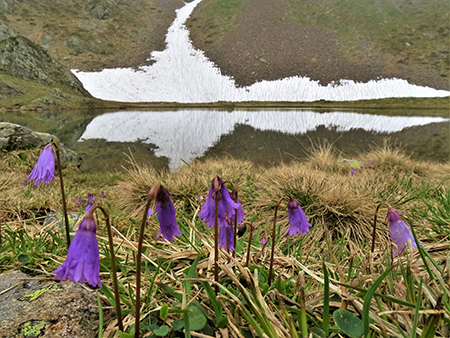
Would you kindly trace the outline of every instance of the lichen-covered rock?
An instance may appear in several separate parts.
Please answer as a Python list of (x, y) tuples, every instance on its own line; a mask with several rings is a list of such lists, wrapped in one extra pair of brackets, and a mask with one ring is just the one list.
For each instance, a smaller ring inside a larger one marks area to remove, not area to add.
[(43, 147), (53, 140), (58, 142), (60, 144), (61, 162), (73, 163), (79, 166), (81, 165), (82, 161), (81, 157), (75, 152), (65, 147), (61, 144), (56, 136), (46, 133), (35, 132), (30, 129), (20, 125), (6, 122), (0, 122), (0, 150), (10, 151), (15, 150)]
[(28, 91), (27, 90), (15, 84), (5, 81), (0, 80), (0, 100), (24, 94)]
[(0, 0), (0, 12), (7, 14), (9, 14), (13, 13), (14, 1), (15, 0)]
[[(15, 36), (17, 35), (14, 31), (7, 26), (1, 22), (0, 23), (0, 40)], [(2, 5), (2, 1), (0, 0), (0, 10), (1, 12)], [(5, 1), (4, 3), (6, 3)]]
[(34, 278), (19, 271), (11, 271), (0, 274), (0, 337), (4, 338), (17, 337), (23, 338), (40, 337), (52, 337), (91, 338), (98, 336), (99, 314), (95, 292), (83, 287), (79, 284), (68, 281), (57, 282), (51, 279)]
[(60, 84), (69, 87), (75, 92), (87, 97), (92, 97), (84, 88), (80, 81), (64, 66), (51, 56), (47, 50), (22, 36), (16, 35), (0, 40), (0, 72), (22, 79), (49, 85), (55, 85)]
[(100, 0), (96, 0), (89, 3), (86, 8), (88, 12), (90, 12), (91, 15), (97, 19), (102, 20), (108, 19), (112, 14), (112, 12), (108, 5), (109, 4), (104, 1)]
[[(50, 211), (47, 215), (44, 221), (43, 226), (46, 226), (50, 224), (54, 223), (54, 227), (59, 228), (63, 228), (65, 223), (64, 222), (64, 215), (62, 211), (60, 210), (56, 210), (58, 211)], [(68, 220), (70, 227), (72, 227), (83, 217), (84, 213), (68, 213)]]

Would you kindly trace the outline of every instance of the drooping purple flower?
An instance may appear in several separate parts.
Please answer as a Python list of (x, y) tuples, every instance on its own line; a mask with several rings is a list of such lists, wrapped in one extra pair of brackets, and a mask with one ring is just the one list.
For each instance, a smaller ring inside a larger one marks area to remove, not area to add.
[(351, 171), (351, 172), (352, 177), (355, 173), (356, 175), (356, 170), (354, 169), (352, 170)]
[(102, 198), (105, 197), (105, 194), (102, 190), (101, 195)]
[[(231, 199), (237, 202), (235, 202), (237, 206), (237, 216), (236, 221), (237, 221), (237, 225), (241, 224), (244, 220), (245, 216), (240, 202), (238, 198), (237, 197), (237, 191), (235, 191), (234, 188), (230, 195)], [(232, 224), (234, 224), (235, 218), (235, 212), (236, 210), (233, 210), (233, 214), (229, 216), (230, 219)]]
[(92, 194), (89, 193), (88, 196), (88, 203), (86, 207), (84, 212), (87, 213), (90, 209), (94, 203), (94, 199)]
[(152, 215), (153, 215), (152, 209), (150, 208), (149, 208), (147, 213), (147, 217), (151, 216)]
[(306, 217), (297, 200), (290, 198), (288, 205), (289, 227), (285, 234), (287, 234), (294, 237), (297, 233), (301, 234), (305, 234), (309, 232), (309, 229), (312, 225), (307, 221)]
[[(220, 189), (217, 193), (218, 195), (218, 227), (227, 227), (229, 226), (226, 220), (227, 216), (234, 219), (234, 214), (235, 210), (238, 206), (231, 198), (229, 193), (227, 189), (224, 184), (224, 182), (221, 178), (217, 176)], [(213, 228), (215, 223), (215, 197), (214, 182), (216, 178), (215, 177), (212, 181), (208, 196), (205, 203), (202, 208), (202, 209), (198, 215), (202, 220), (204, 222), (206, 222), (208, 227)], [(239, 213), (238, 216), (239, 219)]]
[[(234, 251), (235, 250), (234, 241), (234, 230), (232, 226), (227, 226), (229, 227), (220, 227), (219, 230), (218, 246), (223, 249), (228, 250)], [(228, 242), (227, 241), (227, 233), (228, 235)], [(227, 244), (228, 243), (229, 243), (229, 248)]]
[(182, 234), (178, 226), (176, 219), (175, 209), (169, 193), (167, 189), (161, 185), (160, 185), (156, 192), (155, 201), (156, 212), (159, 224), (160, 224), (160, 229), (157, 235), (158, 237), (162, 235), (162, 240), (166, 239), (172, 243), (174, 239), (174, 236), (178, 236)]
[(78, 204), (82, 204), (83, 202), (80, 197), (77, 201)]
[(25, 189), (25, 184), (23, 182), (21, 185), (22, 190), (24, 187)]
[(99, 273), (100, 269), (99, 260), (99, 252), (97, 239), (95, 234), (96, 230), (96, 225), (92, 212), (89, 212), (81, 223), (69, 247), (66, 259), (64, 263), (59, 268), (52, 272), (56, 274), (54, 278), (64, 280), (68, 279), (74, 282), (82, 283), (85, 281), (93, 287), (97, 286), (100, 287), (102, 286)]
[(397, 249), (400, 255), (409, 244), (408, 243), (410, 240), (412, 248), (417, 248), (417, 245), (411, 232), (407, 224), (401, 219), (397, 210), (393, 208), (389, 207), (386, 219), (389, 224), (390, 236), (396, 247), (394, 245), (394, 255), (397, 255)]
[(43, 182), (47, 183), (47, 184), (53, 180), (55, 171), (55, 153), (51, 143), (50, 143), (44, 147), (39, 157), (35, 166), (29, 175), (26, 177), (30, 182), (34, 180), (34, 184), (35, 186)]
[(261, 238), (260, 243), (264, 245), (267, 244), (267, 239), (265, 235), (263, 238), (262, 236), (262, 240)]

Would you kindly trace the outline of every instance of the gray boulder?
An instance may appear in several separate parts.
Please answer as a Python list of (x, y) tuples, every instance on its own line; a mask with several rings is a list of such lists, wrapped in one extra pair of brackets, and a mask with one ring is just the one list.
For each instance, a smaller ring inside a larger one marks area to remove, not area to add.
[(9, 271), (0, 274), (0, 334), (1, 338), (24, 337), (56, 337), (89, 338), (98, 336), (99, 316), (99, 311), (95, 292), (70, 281), (57, 282), (51, 279), (34, 278), (19, 271)]
[(104, 20), (107, 19), (112, 16), (112, 12), (108, 5), (109, 4), (104, 1), (100, 0), (100, 1), (96, 0), (89, 3), (86, 8), (89, 13), (94, 17), (100, 20)]
[(14, 5), (14, 0), (0, 0), (0, 12), (7, 14), (9, 14), (13, 13), (13, 8), (15, 4)]
[[(0, 40), (6, 39), (10, 37), (13, 37), (17, 35), (14, 31), (7, 26), (1, 22), (0, 23)], [(0, 0), (0, 10), (1, 12), (2, 1)]]
[(13, 83), (6, 81), (4, 81), (0, 80), (0, 100), (24, 94), (28, 91), (27, 90)]
[(75, 152), (65, 147), (61, 144), (56, 136), (46, 133), (35, 132), (30, 129), (20, 125), (6, 122), (0, 122), (0, 151), (8, 151), (43, 147), (53, 140), (60, 144), (61, 162), (73, 163), (80, 167), (82, 161), (81, 157)]
[(28, 39), (20, 35), (16, 35), (4, 39), (0, 39), (0, 72), (22, 79), (49, 85), (63, 85), (72, 89), (73, 91), (86, 97), (92, 97), (84, 88), (82, 84), (71, 71), (57, 61), (46, 49), (32, 42)]

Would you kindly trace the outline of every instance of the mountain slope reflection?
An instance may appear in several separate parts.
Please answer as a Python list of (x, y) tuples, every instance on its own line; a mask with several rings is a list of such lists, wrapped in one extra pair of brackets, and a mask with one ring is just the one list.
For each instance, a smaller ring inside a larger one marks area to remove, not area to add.
[(190, 162), (195, 158), (200, 157), (224, 135), (231, 133), (237, 125), (247, 125), (262, 131), (275, 131), (293, 135), (315, 130), (319, 126), (343, 132), (355, 129), (360, 129), (376, 133), (391, 133), (400, 131), (405, 128), (450, 120), (440, 117), (417, 117), (373, 115), (341, 112), (319, 113), (310, 111), (292, 110), (276, 110), (252, 111), (236, 110), (230, 113), (225, 111), (211, 110), (177, 110), (179, 111), (120, 112), (104, 114), (93, 119), (84, 132), (79, 141), (86, 139), (104, 139), (111, 142), (134, 142), (138, 141), (155, 144), (158, 148), (155, 155), (169, 157), (171, 170), (175, 169), (185, 162)]

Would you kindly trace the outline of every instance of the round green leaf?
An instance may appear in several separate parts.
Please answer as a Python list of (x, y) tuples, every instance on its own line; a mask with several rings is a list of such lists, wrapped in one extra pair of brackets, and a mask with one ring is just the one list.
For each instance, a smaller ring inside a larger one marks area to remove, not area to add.
[(179, 320), (175, 320), (172, 324), (172, 327), (173, 331), (177, 331), (183, 329), (185, 325), (184, 320), (180, 319)]
[(17, 258), (17, 259), (20, 263), (25, 264), (29, 263), (30, 261), (31, 260), (29, 255), (27, 254), (20, 254)]
[(119, 332), (119, 337), (122, 338), (134, 338), (134, 334), (132, 333), (127, 333), (120, 331)]
[(157, 336), (165, 336), (170, 332), (170, 328), (166, 325), (162, 325), (162, 326), (152, 332)]
[(315, 327), (311, 327), (310, 330), (313, 334), (313, 337), (316, 338), (327, 338), (325, 333), (321, 328)]
[(188, 314), (189, 318), (190, 328), (193, 332), (194, 331), (202, 330), (205, 326), (207, 322), (207, 319), (200, 309), (199, 309), (195, 306), (190, 306), (188, 307), (189, 311)]
[(160, 310), (160, 316), (164, 321), (168, 316), (168, 311), (169, 313), (168, 305), (166, 304), (162, 306)]
[(363, 322), (357, 316), (350, 312), (343, 309), (339, 309), (333, 312), (333, 319), (337, 327), (350, 337), (353, 338), (358, 338), (362, 336), (364, 332)]

